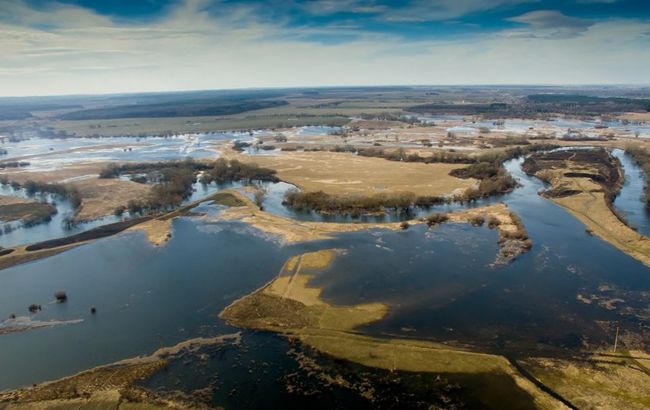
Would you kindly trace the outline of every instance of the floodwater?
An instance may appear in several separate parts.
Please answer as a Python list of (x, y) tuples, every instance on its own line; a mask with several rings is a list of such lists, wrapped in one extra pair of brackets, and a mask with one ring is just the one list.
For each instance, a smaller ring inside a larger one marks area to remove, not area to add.
[[(0, 390), (57, 378), (98, 365), (142, 354), (191, 338), (235, 332), (216, 316), (226, 305), (271, 280), (289, 256), (315, 249), (342, 248), (347, 251), (312, 281), (324, 288), (323, 298), (337, 304), (380, 302), (389, 305), (389, 317), (358, 330), (373, 335), (394, 335), (464, 343), (487, 351), (516, 354), (566, 351), (584, 346), (606, 346), (613, 338), (612, 329), (601, 323), (614, 323), (629, 331), (649, 324), (642, 313), (650, 301), (644, 290), (650, 287), (649, 269), (596, 237), (586, 234), (584, 226), (559, 207), (536, 195), (545, 185), (520, 171), (521, 159), (509, 161), (506, 166), (523, 186), (502, 198), (523, 219), (535, 246), (509, 266), (491, 267), (497, 251), (497, 232), (464, 224), (446, 224), (430, 229), (416, 227), (397, 232), (380, 230), (342, 235), (334, 240), (285, 247), (245, 225), (190, 218), (175, 219), (172, 240), (160, 249), (150, 245), (141, 233), (127, 233), (98, 241), (46, 259), (0, 271), (0, 319), (14, 314), (38, 321), (83, 321), (0, 336)], [(262, 356), (269, 354), (283, 364), (281, 339), (273, 336), (258, 342), (268, 346)], [(63, 289), (70, 295), (66, 304), (52, 304), (54, 292)], [(44, 305), (42, 312), (29, 316), (27, 307), (33, 303)], [(577, 299), (579, 295), (594, 302), (587, 304)], [(98, 314), (90, 315), (90, 306), (97, 306)], [(606, 302), (621, 298), (610, 309)], [(275, 371), (291, 373), (291, 366)], [(232, 376), (244, 383), (245, 375)], [(219, 376), (229, 380), (228, 372)]]
[(459, 124), (448, 127), (447, 131), (463, 134), (477, 134), (480, 127), (517, 134), (523, 134), (529, 131), (538, 130), (555, 130), (559, 136), (570, 130), (580, 131), (590, 133), (598, 127), (603, 127), (605, 131), (619, 133), (623, 132), (639, 136), (641, 138), (650, 138), (650, 124), (640, 123), (627, 123), (616, 120), (610, 121), (575, 119), (558, 117), (548, 120), (516, 119), (512, 118), (497, 120), (473, 120), (471, 116), (449, 115), (416, 115), (419, 120), (444, 126), (450, 123)]
[[(236, 331), (219, 320), (217, 315), (228, 304), (270, 280), (290, 255), (303, 250), (299, 247), (282, 247), (271, 241), (252, 235), (246, 227), (233, 224), (209, 224), (184, 218), (174, 221), (173, 239), (165, 246), (157, 248), (150, 245), (142, 233), (128, 233), (94, 242), (50, 258), (4, 270), (0, 277), (0, 316), (3, 320), (11, 315), (29, 316), (27, 307), (32, 303), (43, 305), (43, 310), (30, 318), (41, 321), (54, 320), (61, 321), (84, 319), (79, 323), (0, 335), (0, 390), (64, 376), (95, 366), (138, 355), (151, 353), (159, 347), (173, 345), (187, 339), (202, 336), (213, 336)], [(53, 293), (65, 289), (69, 298), (66, 304), (53, 303)], [(97, 307), (97, 315), (90, 315), (91, 306)]]
[[(470, 205), (446, 204), (415, 212), (423, 214), (503, 201), (522, 218), (535, 247), (508, 266), (491, 266), (498, 250), (496, 231), (463, 224), (444, 224), (429, 230), (422, 225), (398, 232), (377, 230), (340, 235), (333, 240), (285, 247), (248, 226), (237, 223), (213, 222), (199, 217), (175, 219), (172, 238), (164, 247), (152, 247), (141, 233), (126, 233), (87, 244), (55, 256), (0, 271), (0, 328), (8, 323), (5, 319), (15, 313), (23, 323), (52, 322), (53, 326), (0, 335), (0, 391), (66, 376), (99, 365), (139, 355), (195, 337), (208, 337), (237, 332), (216, 316), (227, 305), (272, 280), (289, 256), (316, 249), (339, 248), (347, 250), (311, 282), (323, 288), (323, 297), (333, 304), (386, 303), (390, 312), (384, 320), (357, 329), (369, 335), (428, 339), (470, 345), (480, 350), (511, 355), (542, 354), (555, 355), (612, 344), (616, 325), (624, 332), (647, 328), (650, 280), (650, 269), (587, 232), (582, 224), (558, 206), (536, 195), (545, 185), (521, 171), (522, 158), (511, 160), (504, 165), (522, 185), (512, 193)], [(147, 388), (190, 391), (211, 384), (217, 376), (221, 387), (211, 400), (213, 405), (255, 408), (270, 404), (324, 407), (318, 399), (297, 398), (286, 393), (286, 381), (311, 377), (286, 353), (296, 348), (278, 335), (245, 331), (242, 347), (218, 347), (205, 362), (173, 363), (168, 371), (144, 382)], [(640, 168), (621, 151), (613, 151), (625, 168), (626, 182), (614, 204), (646, 235), (650, 230), (650, 221), (641, 198), (645, 182)], [(290, 211), (280, 203), (290, 183), (267, 184), (268, 193), (264, 206), (267, 211), (296, 219), (346, 221), (387, 221), (414, 216), (387, 216), (383, 219), (336, 217)], [(59, 200), (59, 212), (51, 223), (17, 231), (27, 243), (62, 236), (57, 227), (69, 209)], [(343, 388), (334, 388), (333, 403), (368, 405)], [(197, 184), (190, 200), (201, 198), (225, 187)], [(53, 293), (64, 289), (70, 298), (66, 304), (53, 304)], [(43, 310), (33, 315), (27, 311), (31, 303), (43, 305)], [(218, 212), (220, 208), (206, 203), (199, 211)], [(90, 307), (97, 307), (97, 315), (90, 314)], [(370, 370), (353, 368), (367, 375)], [(322, 388), (309, 382), (307, 388)]]
[(57, 211), (52, 217), (50, 221), (30, 226), (23, 226), (20, 221), (4, 222), (0, 221), (0, 247), (5, 248), (73, 235), (95, 227), (118, 221), (119, 218), (112, 216), (107, 216), (82, 223), (71, 225), (66, 224), (66, 219), (70, 218), (74, 216), (74, 210), (71, 204), (66, 200), (51, 194), (44, 194), (28, 195), (23, 188), (14, 189), (9, 185), (4, 185), (0, 184), (0, 195), (13, 196), (23, 198), (27, 198), (50, 203), (56, 207)]
[[(68, 219), (73, 217), (75, 212), (69, 201), (51, 194), (42, 194), (28, 195), (23, 188), (15, 189), (9, 185), (0, 185), (0, 195), (13, 196), (48, 202), (56, 207), (57, 213), (52, 216), (50, 221), (30, 226), (24, 226), (20, 221), (6, 222), (0, 221), (0, 247), (6, 248), (74, 235), (93, 228), (130, 218), (128, 211), (120, 217), (112, 215), (108, 215), (100, 218), (71, 224), (65, 223)], [(206, 197), (220, 190), (228, 188), (240, 188), (244, 185), (239, 183), (223, 184), (203, 184), (197, 181), (193, 186), (193, 190), (189, 197), (185, 198), (181, 204), (188, 204)]]
[(650, 236), (650, 215), (646, 205), (644, 192), (646, 181), (645, 171), (638, 166), (630, 155), (619, 149), (612, 150), (614, 156), (618, 158), (622, 165), (625, 179), (624, 185), (620, 193), (615, 199), (614, 204), (625, 216), (629, 224), (637, 229), (637, 231), (645, 236)]

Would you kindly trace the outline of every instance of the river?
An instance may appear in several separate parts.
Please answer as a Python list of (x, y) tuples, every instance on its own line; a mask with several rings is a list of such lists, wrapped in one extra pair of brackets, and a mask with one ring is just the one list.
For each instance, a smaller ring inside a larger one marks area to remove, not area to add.
[[(172, 240), (161, 248), (151, 246), (141, 233), (127, 233), (88, 244), (49, 258), (0, 271), (0, 319), (14, 314), (35, 321), (76, 321), (66, 324), (0, 336), (0, 389), (8, 389), (62, 377), (91, 367), (142, 354), (195, 337), (236, 332), (216, 316), (228, 304), (272, 279), (289, 256), (316, 249), (343, 248), (347, 251), (312, 281), (323, 288), (323, 297), (332, 303), (353, 304), (380, 301), (390, 306), (387, 318), (358, 330), (376, 336), (395, 335), (464, 344), (485, 351), (515, 355), (538, 354), (554, 355), (584, 347), (608, 346), (614, 339), (614, 323), (629, 332), (650, 324), (644, 310), (649, 305), (650, 269), (603, 241), (587, 233), (583, 225), (558, 206), (537, 195), (545, 184), (521, 171), (522, 158), (504, 164), (522, 186), (499, 198), (521, 216), (535, 247), (506, 267), (491, 267), (497, 250), (497, 232), (464, 224), (445, 224), (428, 230), (422, 225), (398, 232), (382, 230), (344, 234), (332, 240), (285, 247), (244, 224), (219, 222), (189, 217), (174, 220)], [(239, 386), (238, 396), (221, 389), (213, 398), (215, 405), (233, 405), (243, 398), (252, 406), (287, 404), (288, 397), (281, 380), (296, 370), (295, 362), (287, 359), (287, 342), (279, 336), (244, 331), (244, 350), (213, 355), (205, 366), (218, 369), (225, 384)], [(640, 200), (643, 183), (626, 182), (616, 204), (631, 215)], [(248, 371), (230, 370), (234, 354), (239, 362), (257, 363), (255, 373), (263, 361), (274, 366), (263, 382), (252, 383)], [(187, 374), (187, 366), (180, 366), (150, 382), (156, 388), (174, 388), (178, 374)], [(186, 379), (187, 389), (200, 387), (209, 378), (199, 375)], [(66, 304), (53, 304), (53, 293), (64, 288), (70, 297)], [(26, 308), (33, 303), (44, 305), (41, 312), (30, 316)], [(638, 175), (633, 163), (624, 162), (626, 177)], [(647, 225), (647, 214), (635, 214), (639, 221)], [(97, 315), (90, 314), (90, 307), (97, 307)]]

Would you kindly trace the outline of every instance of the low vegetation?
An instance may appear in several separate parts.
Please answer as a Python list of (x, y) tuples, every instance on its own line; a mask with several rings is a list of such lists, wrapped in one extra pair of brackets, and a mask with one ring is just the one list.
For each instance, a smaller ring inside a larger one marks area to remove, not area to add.
[(127, 210), (131, 215), (172, 210), (177, 207), (193, 193), (193, 184), (200, 178), (200, 182), (208, 184), (213, 182), (222, 183), (237, 181), (267, 181), (274, 182), (278, 181), (275, 170), (261, 167), (253, 163), (244, 163), (235, 159), (231, 160), (220, 158), (211, 163), (190, 160), (150, 163), (110, 164), (100, 172), (100, 178), (115, 178), (125, 174), (136, 174), (139, 182), (154, 184), (147, 199), (141, 200), (131, 200), (124, 206), (119, 206), (114, 210), (115, 215), (120, 216)]
[(57, 212), (54, 206), (46, 202), (32, 202), (28, 203), (19, 203), (0, 205), (0, 221), (7, 222), (20, 220), (24, 226), (32, 226), (44, 222), (50, 221), (52, 216)]
[(445, 222), (449, 220), (449, 216), (447, 214), (441, 213), (434, 213), (424, 218), (424, 219), (426, 223), (429, 227), (437, 225)]
[(383, 194), (379, 194), (368, 196), (361, 196), (357, 195), (347, 196), (340, 196), (330, 195), (322, 191), (312, 192), (301, 192), (294, 190), (286, 193), (283, 204), (300, 211), (309, 210), (324, 213), (335, 213), (357, 215), (382, 212), (387, 209), (391, 209), (398, 212), (407, 213), (417, 204), (423, 205), (444, 202), (445, 198), (433, 197), (426, 197), (418, 198), (413, 193)]
[(28, 245), (25, 250), (29, 252), (58, 248), (114, 235), (127, 229), (150, 219), (152, 217), (142, 217), (100, 226), (77, 234), (61, 238), (54, 239)]
[(78, 210), (82, 202), (82, 198), (81, 194), (77, 188), (69, 184), (51, 183), (41, 182), (30, 180), (23, 183), (19, 183), (15, 181), (10, 181), (6, 178), (2, 178), (0, 181), (1, 184), (5, 185), (9, 184), (15, 189), (23, 188), (27, 194), (31, 196), (46, 193), (52, 194), (62, 199), (69, 201), (74, 209)]
[(202, 171), (210, 168), (209, 164), (192, 160), (191, 158), (186, 160), (178, 161), (150, 162), (132, 163), (117, 164), (113, 163), (109, 164), (100, 171), (99, 178), (116, 178), (125, 174), (147, 174), (160, 172), (164, 170), (175, 169), (189, 169), (193, 171)]
[(235, 159), (228, 160), (223, 158), (219, 158), (212, 164), (211, 168), (205, 171), (201, 178), (201, 182), (208, 183), (214, 182), (223, 183), (237, 181), (242, 181), (251, 182), (256, 181), (279, 182), (279, 178), (276, 175), (276, 171), (272, 169), (261, 167), (254, 163), (245, 163)]
[(460, 178), (474, 178), (480, 181), (478, 187), (467, 189), (460, 200), (471, 201), (482, 197), (486, 197), (496, 193), (504, 193), (512, 191), (517, 185), (516, 181), (505, 169), (499, 162), (479, 162), (460, 169), (452, 170), (450, 175)]

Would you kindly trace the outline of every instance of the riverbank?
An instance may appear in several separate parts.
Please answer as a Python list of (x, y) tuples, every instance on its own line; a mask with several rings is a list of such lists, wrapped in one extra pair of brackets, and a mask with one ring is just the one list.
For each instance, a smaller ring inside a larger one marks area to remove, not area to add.
[[(223, 211), (214, 218), (224, 221), (238, 221), (243, 222), (265, 233), (272, 235), (284, 244), (331, 239), (338, 233), (355, 232), (374, 229), (384, 229), (395, 230), (408, 229), (408, 226), (427, 223), (432, 226), (436, 224), (424, 218), (402, 222), (382, 223), (334, 223), (303, 221), (283, 217), (260, 210), (247, 196), (236, 190), (222, 191), (227, 192), (235, 197), (241, 202), (243, 206), (231, 207)], [(439, 223), (468, 223), (478, 226), (485, 224), (499, 231), (499, 253), (495, 261), (495, 265), (507, 264), (530, 249), (532, 246), (522, 222), (505, 204), (501, 203), (478, 208), (473, 208), (441, 215)]]
[(142, 231), (153, 246), (161, 246), (171, 238), (172, 220), (177, 217), (187, 215), (193, 208), (206, 201), (213, 201), (218, 204), (229, 206), (238, 206), (244, 204), (230, 193), (226, 192), (218, 192), (205, 198), (193, 202), (174, 211), (161, 215), (140, 217), (100, 226), (78, 234), (32, 244), (3, 249), (0, 253), (0, 270), (13, 266), (55, 255), (81, 245), (126, 231)]
[(195, 353), (203, 347), (220, 345), (226, 343), (238, 344), (239, 340), (239, 333), (211, 338), (190, 339), (174, 346), (160, 349), (149, 355), (124, 360), (111, 364), (94, 368), (69, 377), (50, 382), (43, 383), (26, 388), (0, 393), (0, 407), (7, 410), (56, 408), (65, 409), (88, 408), (126, 408), (154, 410), (159, 409), (201, 409), (206, 407), (192, 398), (164, 397), (137, 385), (137, 383), (165, 370), (172, 359)]
[(22, 198), (0, 195), (0, 221), (4, 222), (21, 221), (22, 224), (29, 226), (50, 220), (52, 216), (57, 212), (56, 208), (51, 204), (44, 202), (40, 202), (26, 198)]
[(614, 213), (611, 202), (624, 180), (618, 161), (610, 161), (605, 158), (605, 150), (593, 155), (588, 151), (565, 151), (557, 153), (535, 154), (524, 163), (524, 169), (529, 175), (533, 175), (551, 184), (551, 189), (545, 192), (543, 196), (564, 208), (586, 226), (589, 232), (594, 234), (646, 265), (650, 267), (650, 239), (640, 234), (624, 223), (622, 219)]
[(506, 398), (511, 401), (533, 404), (538, 408), (562, 408), (555, 400), (519, 374), (504, 357), (473, 352), (423, 340), (390, 339), (378, 339), (358, 334), (355, 329), (366, 324), (382, 320), (388, 313), (388, 306), (382, 303), (336, 306), (320, 298), (322, 289), (311, 285), (310, 282), (317, 272), (329, 266), (340, 250), (329, 249), (305, 254), (290, 258), (275, 279), (260, 289), (236, 301), (221, 312), (219, 316), (232, 325), (240, 327), (273, 331), (298, 340), (328, 355), (368, 366), (392, 371), (401, 370), (416, 372), (463, 374), (479, 379), (489, 387), (480, 391), (480, 401), (488, 407), (493, 407)]

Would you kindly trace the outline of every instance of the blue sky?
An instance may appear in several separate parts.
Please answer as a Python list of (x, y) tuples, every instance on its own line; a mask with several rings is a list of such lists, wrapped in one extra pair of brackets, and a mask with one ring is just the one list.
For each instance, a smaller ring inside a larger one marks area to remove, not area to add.
[(647, 84), (650, 67), (650, 0), (423, 0), (391, 1), (369, 0), (275, 0), (271, 1), (235, 0), (0, 0), (0, 95), (31, 95), (225, 88), (394, 84)]

